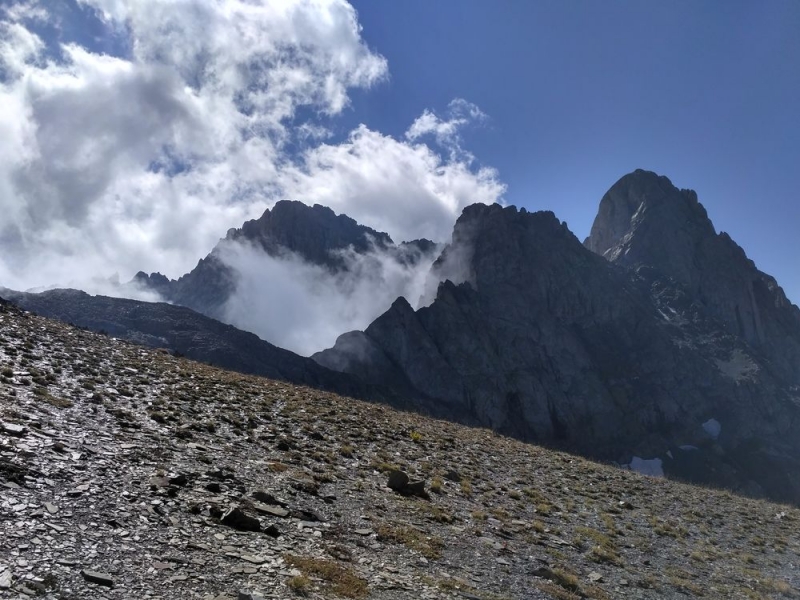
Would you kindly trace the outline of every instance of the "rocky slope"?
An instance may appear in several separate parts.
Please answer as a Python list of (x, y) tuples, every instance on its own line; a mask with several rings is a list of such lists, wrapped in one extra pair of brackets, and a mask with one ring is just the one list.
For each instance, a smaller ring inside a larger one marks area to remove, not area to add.
[(204, 316), (186, 308), (162, 303), (152, 303), (102, 296), (93, 296), (77, 290), (52, 290), (40, 293), (22, 293), (0, 288), (0, 294), (28, 310), (99, 332), (151, 347), (163, 349), (203, 362), (249, 374), (255, 374), (363, 398), (387, 399), (387, 391), (365, 385), (353, 377), (326, 369), (313, 361), (272, 345), (249, 333)]
[(509, 207), (475, 205), (466, 209), (456, 224), (452, 242), (434, 267), (434, 281), (454, 273), (457, 279), (439, 285), (433, 304), (416, 311), (402, 298), (363, 332), (344, 334), (333, 348), (314, 356), (321, 364), (359, 377), (366, 382), (389, 382), (423, 411), (495, 429), (518, 438), (556, 445), (591, 456), (787, 501), (800, 502), (800, 408), (797, 351), (800, 334), (799, 310), (788, 302), (774, 280), (759, 272), (727, 235), (717, 235), (693, 192), (676, 190), (667, 179), (640, 170), (620, 180), (605, 197), (586, 249), (552, 213), (529, 213)]
[(0, 302), (0, 598), (139, 599), (179, 598), (211, 600), (273, 598), (479, 599), (674, 598), (797, 598), (800, 510), (640, 475), (501, 437), (487, 430), (471, 429), (276, 381), (230, 373), (28, 314)]
[(306, 262), (335, 271), (348, 268), (344, 251), (362, 254), (373, 251), (381, 252), (401, 264), (413, 264), (436, 251), (436, 244), (428, 240), (417, 240), (396, 245), (389, 235), (359, 224), (346, 215), (337, 215), (329, 208), (320, 205), (308, 206), (298, 201), (279, 201), (271, 210), (267, 209), (259, 219), (247, 221), (241, 228), (229, 230), (226, 236), (192, 271), (176, 280), (170, 280), (159, 273), (147, 274), (140, 272), (134, 277), (133, 284), (156, 292), (166, 301), (191, 308), (196, 311), (214, 318), (223, 319), (225, 303), (234, 292), (237, 284), (237, 273), (225, 261), (224, 248), (232, 244), (250, 245), (275, 258), (292, 253)]

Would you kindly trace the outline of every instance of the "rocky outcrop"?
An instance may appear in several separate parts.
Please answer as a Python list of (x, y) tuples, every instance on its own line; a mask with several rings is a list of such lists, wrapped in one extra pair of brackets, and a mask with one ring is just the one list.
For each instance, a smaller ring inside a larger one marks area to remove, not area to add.
[[(630, 185), (617, 185), (606, 196), (587, 248), (551, 213), (529, 213), (510, 207), (476, 205), (467, 208), (456, 224), (452, 242), (434, 268), (435, 278), (449, 271), (461, 281), (440, 283), (432, 304), (416, 311), (402, 298), (364, 331), (345, 334), (333, 348), (313, 356), (320, 364), (358, 376), (367, 382), (390, 384), (423, 411), (487, 427), (524, 439), (558, 446), (618, 463), (640, 465), (694, 480), (800, 502), (800, 440), (792, 433), (800, 422), (800, 397), (790, 358), (778, 363), (774, 348), (793, 348), (793, 316), (796, 312), (776, 286), (754, 287), (755, 306), (761, 311), (761, 337), (753, 344), (752, 330), (731, 327), (725, 317), (726, 296), (743, 265), (750, 265), (752, 280), (764, 281), (750, 261), (725, 236), (717, 237), (694, 193), (676, 190), (665, 179), (638, 171), (630, 176)], [(711, 284), (701, 283), (692, 270), (697, 241), (712, 237), (702, 248), (709, 268), (725, 266), (730, 282), (720, 273), (715, 297)], [(678, 215), (652, 220), (644, 216), (673, 199)], [(632, 260), (647, 247), (663, 262)], [(639, 235), (654, 236), (660, 243), (638, 242)], [(631, 233), (631, 223), (646, 224)], [(705, 296), (689, 283), (698, 282)]]

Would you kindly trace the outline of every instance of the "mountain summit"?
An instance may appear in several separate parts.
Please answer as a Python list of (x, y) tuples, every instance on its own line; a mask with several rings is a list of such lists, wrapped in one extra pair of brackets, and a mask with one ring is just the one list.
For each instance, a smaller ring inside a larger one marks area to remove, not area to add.
[(236, 291), (239, 275), (224, 258), (224, 250), (234, 245), (243, 245), (262, 250), (268, 257), (279, 258), (291, 255), (297, 257), (307, 264), (319, 266), (334, 272), (348, 270), (347, 253), (365, 254), (369, 252), (380, 252), (401, 264), (414, 264), (423, 256), (435, 252), (436, 244), (424, 239), (395, 244), (389, 235), (360, 224), (345, 214), (338, 215), (331, 209), (318, 204), (310, 206), (298, 201), (281, 200), (259, 218), (245, 222), (241, 228), (230, 229), (209, 255), (199, 261), (194, 269), (177, 280), (169, 280), (159, 273), (147, 274), (139, 271), (133, 279), (134, 284), (157, 293), (166, 301), (191, 308), (201, 313), (221, 320), (225, 318), (225, 304)]
[(622, 464), (649, 465), (656, 471), (800, 502), (800, 442), (791, 431), (800, 420), (797, 362), (800, 334), (799, 310), (789, 303), (773, 279), (759, 271), (727, 234), (718, 235), (694, 192), (675, 188), (668, 179), (641, 170), (621, 178), (603, 198), (590, 238), (583, 245), (552, 213), (479, 205), (468, 207), (455, 225), (453, 241), (433, 268), (445, 273), (449, 263), (458, 264), (459, 279), (441, 284), (431, 305), (416, 311), (401, 299), (362, 332), (348, 333), (314, 359), (327, 367), (353, 374), (370, 383), (391, 382), (424, 411), (492, 428), (523, 439), (555, 445)]
[(621, 178), (603, 197), (589, 237), (583, 242), (587, 248), (616, 264), (634, 268), (646, 266), (671, 279), (702, 305), (708, 314), (721, 322), (726, 329), (766, 353), (788, 379), (800, 383), (800, 309), (790, 303), (774, 278), (760, 271), (726, 232), (718, 234), (694, 191), (676, 189), (668, 178), (646, 171), (638, 170)]

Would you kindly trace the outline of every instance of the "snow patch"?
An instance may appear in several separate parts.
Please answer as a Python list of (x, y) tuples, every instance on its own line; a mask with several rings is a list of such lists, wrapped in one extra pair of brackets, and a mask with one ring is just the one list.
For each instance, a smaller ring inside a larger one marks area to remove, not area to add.
[(712, 418), (702, 424), (702, 427), (707, 434), (713, 439), (716, 440), (719, 436), (721, 432), (721, 424), (716, 419)]
[(683, 451), (695, 451), (699, 450), (699, 448), (695, 446), (691, 445), (682, 445), (678, 447), (680, 448), (679, 449)]

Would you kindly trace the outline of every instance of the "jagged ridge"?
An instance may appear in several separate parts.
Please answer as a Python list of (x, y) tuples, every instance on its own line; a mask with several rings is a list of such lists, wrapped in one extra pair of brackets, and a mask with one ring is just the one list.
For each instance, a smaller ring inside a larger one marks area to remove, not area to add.
[[(800, 334), (797, 311), (726, 235), (718, 236), (694, 192), (677, 190), (667, 179), (640, 170), (619, 181), (604, 198), (592, 234), (584, 247), (553, 214), (478, 205), (466, 209), (454, 228), (453, 242), (435, 268), (446, 273), (449, 255), (459, 257), (463, 284), (442, 283), (431, 306), (416, 311), (400, 300), (365, 330), (344, 335), (333, 348), (314, 356), (320, 363), (373, 382), (389, 381), (426, 411), (492, 428), (522, 438), (556, 445), (625, 464), (635, 455), (659, 460), (670, 474), (800, 503), (800, 443), (791, 432), (800, 419), (796, 350)], [(747, 310), (758, 311), (759, 331), (729, 326), (740, 297), (754, 299)], [(702, 426), (711, 420), (722, 422), (722, 433), (717, 439)], [(752, 287), (737, 293), (739, 284)]]

